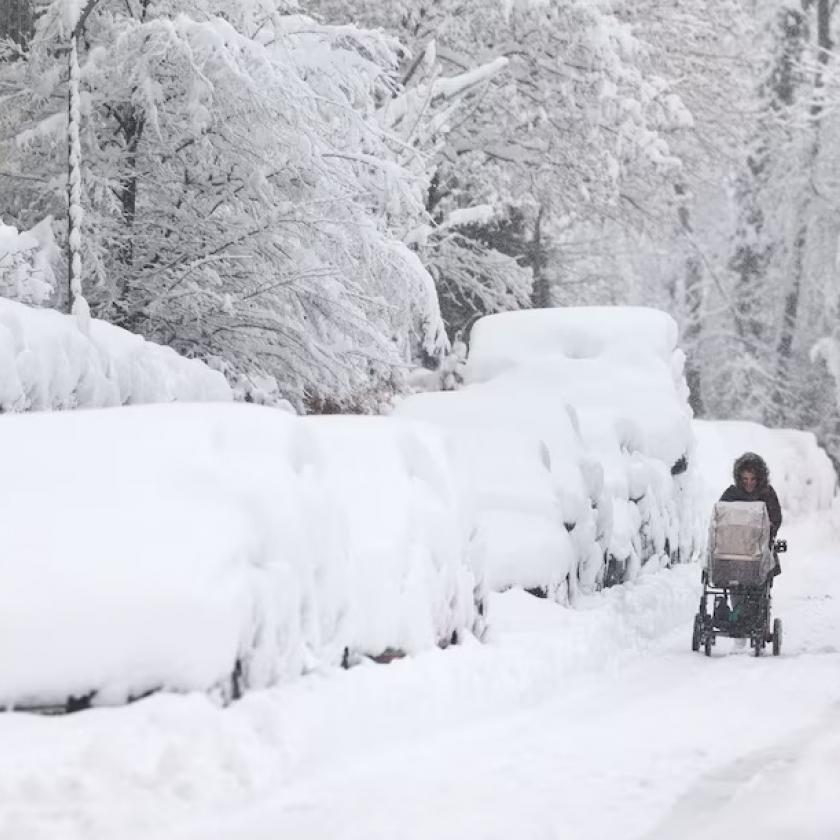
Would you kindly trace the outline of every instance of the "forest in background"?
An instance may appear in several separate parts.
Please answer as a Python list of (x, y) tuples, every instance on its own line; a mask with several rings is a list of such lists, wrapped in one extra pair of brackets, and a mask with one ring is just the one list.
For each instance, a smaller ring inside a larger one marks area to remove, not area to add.
[[(302, 411), (381, 411), (411, 386), (413, 366), (450, 371), (475, 320), (483, 314), (532, 306), (643, 304), (665, 309), (679, 321), (695, 414), (814, 430), (836, 461), (840, 458), (840, 337), (837, 275), (840, 204), (838, 124), (840, 15), (835, 0), (508, 0), (494, 4), (480, 0), (317, 0), (292, 4), (267, 0), (0, 0), (0, 221), (32, 236), (0, 269), (0, 295), (66, 310), (77, 293), (96, 316), (210, 363), (256, 398), (284, 397)], [(78, 251), (75, 294), (70, 288), (71, 248)]]

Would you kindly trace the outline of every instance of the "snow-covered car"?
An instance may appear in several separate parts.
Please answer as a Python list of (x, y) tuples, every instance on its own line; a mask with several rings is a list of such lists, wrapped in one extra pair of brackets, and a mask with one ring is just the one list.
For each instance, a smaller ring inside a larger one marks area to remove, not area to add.
[(0, 416), (2, 550), (0, 558), (0, 707), (45, 706), (71, 707), (118, 703), (159, 689), (218, 692), (223, 697), (292, 678), (315, 667), (393, 651), (410, 653), (448, 642), (480, 626), (481, 590), (473, 568), (478, 562), (469, 505), (455, 479), (441, 435), (418, 424), (383, 418), (302, 418), (251, 404), (161, 404), (157, 406)]
[(473, 327), (465, 373), (466, 386), (455, 392), (415, 394), (398, 406), (398, 414), (439, 424), (453, 437), (461, 469), (473, 483), (487, 555), (487, 581), (494, 590), (514, 586), (540, 590), (560, 600), (599, 586), (633, 578), (641, 571), (691, 557), (702, 531), (694, 514), (693, 441), (690, 409), (675, 321), (662, 311), (631, 307), (590, 307), (510, 312), (482, 318)]

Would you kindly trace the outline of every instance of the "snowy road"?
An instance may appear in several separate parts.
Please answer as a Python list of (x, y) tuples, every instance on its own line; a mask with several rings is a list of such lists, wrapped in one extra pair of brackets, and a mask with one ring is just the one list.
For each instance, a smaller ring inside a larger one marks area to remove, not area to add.
[(595, 598), (581, 611), (570, 611), (514, 593), (495, 599), (495, 640), (380, 667), (308, 677), (290, 688), (254, 694), (231, 709), (221, 711), (201, 697), (158, 697), (126, 709), (92, 711), (56, 721), (7, 715), (0, 720), (0, 839), (155, 837), (164, 840), (364, 838), (532, 838), (536, 840), (681, 840), (723, 829), (727, 836), (832, 840), (840, 837), (840, 571), (836, 541), (822, 524), (812, 520), (785, 531), (792, 548), (776, 593), (775, 612), (786, 621), (783, 657), (757, 659), (723, 639), (711, 659), (689, 652), (690, 620), (696, 606), (697, 568), (664, 572)]

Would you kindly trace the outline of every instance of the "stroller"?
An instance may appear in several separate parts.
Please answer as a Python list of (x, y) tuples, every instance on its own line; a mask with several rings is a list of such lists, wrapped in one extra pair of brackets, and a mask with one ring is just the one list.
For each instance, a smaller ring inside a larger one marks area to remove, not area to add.
[(692, 637), (692, 650), (696, 652), (703, 648), (706, 656), (710, 656), (717, 637), (748, 638), (755, 656), (761, 656), (767, 644), (772, 643), (773, 655), (779, 656), (782, 644), (782, 623), (780, 618), (771, 621), (771, 593), (773, 577), (778, 567), (777, 555), (787, 550), (787, 542), (780, 540), (771, 544), (769, 516), (764, 502), (717, 502), (714, 507), (710, 531), (706, 566), (702, 573), (703, 591), (698, 612), (695, 616)]

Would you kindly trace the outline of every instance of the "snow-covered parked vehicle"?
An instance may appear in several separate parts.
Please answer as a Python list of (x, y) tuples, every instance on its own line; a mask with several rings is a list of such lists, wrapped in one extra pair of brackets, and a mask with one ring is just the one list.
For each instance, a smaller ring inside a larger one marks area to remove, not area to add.
[(697, 516), (691, 414), (683, 372), (684, 356), (677, 346), (677, 326), (671, 317), (657, 310), (629, 307), (586, 307), (512, 312), (484, 317), (473, 326), (463, 388), (454, 392), (418, 393), (399, 404), (398, 414), (439, 424), (451, 434), (465, 480), (473, 483), (487, 559), (487, 581), (493, 590), (519, 586), (563, 600), (583, 591), (636, 577), (641, 572), (693, 557), (704, 536)]
[(440, 434), (419, 424), (383, 418), (299, 418), (276, 410), (243, 404), (175, 404), (127, 408), (0, 416), (2, 544), (0, 570), (0, 708), (116, 704), (157, 690), (217, 692), (223, 697), (290, 679), (312, 669), (391, 651), (411, 653), (449, 642), (482, 627), (482, 590), (474, 569), (480, 566), (469, 504), (453, 472)]

